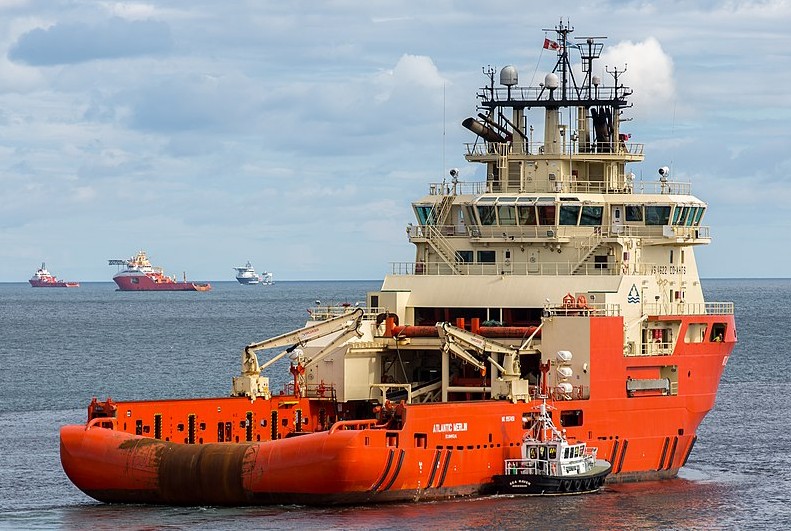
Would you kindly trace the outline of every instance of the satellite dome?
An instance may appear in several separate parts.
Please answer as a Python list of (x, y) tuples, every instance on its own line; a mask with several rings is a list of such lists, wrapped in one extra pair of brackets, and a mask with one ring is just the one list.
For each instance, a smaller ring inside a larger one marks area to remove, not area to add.
[(500, 84), (504, 86), (514, 86), (518, 84), (518, 73), (516, 69), (513, 65), (507, 65), (501, 69), (500, 76)]
[(557, 75), (553, 73), (550, 73), (545, 76), (544, 83), (545, 86), (550, 89), (554, 89), (558, 88), (559, 84), (559, 79)]

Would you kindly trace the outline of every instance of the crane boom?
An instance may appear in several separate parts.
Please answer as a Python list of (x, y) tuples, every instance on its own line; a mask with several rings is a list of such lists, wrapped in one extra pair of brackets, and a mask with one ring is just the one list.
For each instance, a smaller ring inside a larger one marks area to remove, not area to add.
[[(362, 337), (359, 328), (365, 311), (356, 307), (353, 311), (265, 340), (247, 345), (243, 350), (241, 376), (233, 378), (232, 396), (248, 396), (253, 399), (258, 396), (270, 396), (268, 378), (261, 375), (261, 371), (295, 350), (298, 346), (304, 346), (309, 342), (337, 332), (342, 332), (328, 346), (322, 349), (316, 357), (308, 362), (313, 364), (329, 352), (331, 348), (355, 335)], [(263, 350), (284, 346), (289, 347), (261, 365), (259, 363), (257, 352)]]
[[(445, 322), (436, 324), (442, 343), (442, 347), (445, 352), (449, 352), (478, 368), (484, 373), (486, 365), (487, 360), (500, 374), (492, 374), (491, 379), (492, 397), (506, 397), (514, 401), (521, 399), (529, 399), (529, 383), (521, 377), (520, 355), (539, 353), (536, 349), (521, 347), (513, 347), (503, 344), (454, 326)], [(492, 355), (502, 355), (502, 363), (498, 362)]]

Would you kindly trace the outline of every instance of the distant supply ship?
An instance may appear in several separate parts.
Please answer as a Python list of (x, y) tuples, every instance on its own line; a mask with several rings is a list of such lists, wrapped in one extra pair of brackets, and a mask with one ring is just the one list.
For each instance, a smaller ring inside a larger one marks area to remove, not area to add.
[(258, 275), (249, 261), (243, 266), (233, 267), (237, 272), (236, 278), (239, 283), (245, 285), (256, 285), (254, 284), (271, 285), (274, 283), (272, 273), (266, 271)]
[(212, 286), (208, 283), (199, 283), (185, 280), (179, 281), (174, 277), (169, 277), (165, 275), (162, 268), (152, 266), (146, 255), (145, 251), (140, 251), (133, 257), (127, 260), (109, 260), (109, 265), (119, 265), (127, 267), (119, 272), (112, 278), (117, 283), (119, 291), (208, 291)]
[[(621, 68), (605, 68), (611, 80), (596, 76), (603, 45), (599, 37), (572, 38), (573, 27), (559, 23), (555, 40), (543, 39), (555, 62), (534, 86), (519, 86), (515, 67), (489, 68), (474, 107), (478, 114), (461, 122), (475, 135), (463, 149), (468, 162), (480, 164), (480, 181), (464, 182), (458, 170), (450, 170), (451, 181), (429, 183), (427, 193), (411, 204), (416, 219), (406, 227), (409, 241), (416, 246), (414, 261), (394, 264), (379, 290), (369, 292), (363, 306), (314, 307), (305, 327), (247, 345), (230, 393), (212, 398), (162, 399), (163, 389), (154, 389), (155, 400), (92, 401), (85, 422), (60, 428), (60, 461), (71, 482), (99, 501), (180, 505), (353, 504), (427, 500), (504, 493), (592, 492), (606, 482), (656, 480), (676, 477), (694, 449), (699, 425), (714, 406), (720, 378), (738, 339), (733, 303), (707, 300), (700, 279), (694, 250), (711, 242), (710, 228), (702, 222), (709, 205), (692, 193), (691, 184), (671, 181), (669, 168), (660, 168), (658, 181), (636, 180), (628, 165), (644, 160), (643, 146), (621, 130), (631, 105)], [(554, 441), (534, 434), (541, 416), (562, 434)], [(518, 35), (503, 35), (522, 59)], [(110, 385), (97, 366), (96, 390)], [(715, 464), (721, 459), (714, 451), (697, 457)], [(136, 398), (147, 391), (143, 387), (126, 392)], [(581, 67), (571, 66), (572, 54), (581, 58)], [(657, 482), (652, 490), (669, 488)]]
[(44, 262), (29, 281), (32, 287), (65, 287), (67, 288), (78, 287), (81, 285), (77, 282), (59, 280), (46, 269), (45, 263)]

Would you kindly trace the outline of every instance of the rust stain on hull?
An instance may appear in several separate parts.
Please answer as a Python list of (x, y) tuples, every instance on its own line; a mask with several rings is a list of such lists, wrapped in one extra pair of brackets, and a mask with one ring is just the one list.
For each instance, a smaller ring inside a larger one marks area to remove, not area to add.
[(161, 453), (158, 475), (159, 479), (159, 499), (166, 504), (192, 504), (235, 505), (249, 503), (249, 494), (244, 487), (244, 478), (249, 477), (254, 461), (255, 450), (252, 444), (194, 445), (169, 444)]

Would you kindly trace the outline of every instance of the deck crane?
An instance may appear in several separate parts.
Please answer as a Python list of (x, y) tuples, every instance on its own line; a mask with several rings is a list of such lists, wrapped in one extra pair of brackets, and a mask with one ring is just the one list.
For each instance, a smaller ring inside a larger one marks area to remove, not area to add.
[[(539, 350), (526, 347), (538, 330), (533, 332), (533, 336), (518, 347), (511, 347), (457, 327), (445, 322), (436, 324), (442, 343), (442, 350), (454, 355), (480, 369), (485, 375), (486, 367), (486, 361), (490, 362), (499, 374), (492, 374), (491, 383), (491, 394), (493, 398), (506, 398), (514, 402), (521, 400), (530, 400), (529, 386), (528, 381), (521, 377), (521, 365), (519, 359), (521, 355), (539, 353)], [(495, 356), (502, 355), (502, 363), (498, 362)], [(474, 351), (478, 357), (469, 352)]]
[[(295, 394), (304, 393), (304, 386), (299, 386), (299, 380), (306, 369), (314, 365), (335, 348), (355, 335), (361, 338), (363, 334), (359, 330), (364, 312), (362, 308), (356, 308), (350, 312), (265, 340), (247, 345), (242, 353), (242, 368), (241, 375), (233, 378), (232, 396), (246, 396), (254, 400), (258, 397), (270, 399), (269, 377), (262, 376), (261, 372), (285, 356), (297, 352), (296, 365), (292, 364), (292, 372), (295, 376)], [(297, 349), (316, 339), (330, 335), (335, 333), (339, 334), (310, 358), (306, 358)], [(259, 366), (257, 351), (284, 346), (289, 347)]]

